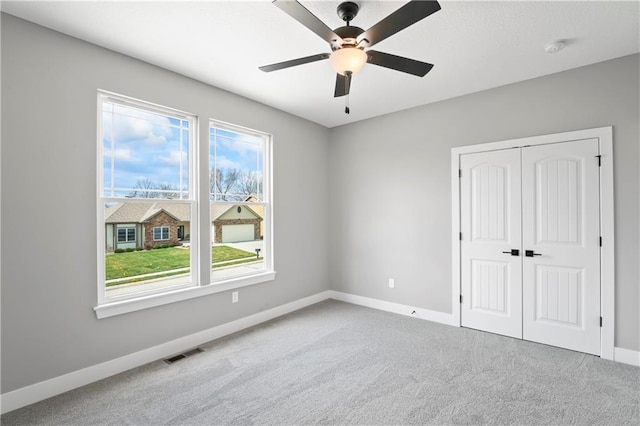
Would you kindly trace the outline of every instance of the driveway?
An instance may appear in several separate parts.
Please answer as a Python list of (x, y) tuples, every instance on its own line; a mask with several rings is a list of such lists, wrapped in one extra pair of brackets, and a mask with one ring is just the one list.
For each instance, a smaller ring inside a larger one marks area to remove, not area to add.
[(255, 249), (258, 248), (262, 250), (260, 254), (262, 258), (264, 248), (264, 244), (263, 240), (257, 240), (255, 241), (242, 242), (230, 243), (222, 243), (213, 245), (224, 245), (242, 250), (252, 253), (255, 253)]

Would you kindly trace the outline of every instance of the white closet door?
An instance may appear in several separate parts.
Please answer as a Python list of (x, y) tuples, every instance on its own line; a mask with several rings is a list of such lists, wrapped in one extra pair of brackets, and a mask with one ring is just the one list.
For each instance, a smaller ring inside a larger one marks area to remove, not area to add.
[(523, 255), (523, 339), (562, 347), (600, 356), (600, 303), (599, 196), (598, 141), (594, 139), (522, 148), (522, 185), (523, 251), (533, 251), (534, 257)]
[(520, 149), (509, 149), (499, 151), (461, 155), (461, 229), (462, 233), (461, 250), (461, 292), (462, 296), (461, 317), (462, 326), (522, 338), (522, 272), (521, 257), (511, 254), (512, 249), (521, 250), (521, 194)]

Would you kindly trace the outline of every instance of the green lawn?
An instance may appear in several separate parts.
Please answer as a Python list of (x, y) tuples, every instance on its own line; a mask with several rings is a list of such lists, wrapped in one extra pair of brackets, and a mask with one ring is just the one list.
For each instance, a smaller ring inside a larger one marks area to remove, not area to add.
[[(106, 276), (106, 280), (110, 280), (166, 271), (176, 269), (189, 267), (189, 261), (190, 253), (189, 249), (176, 247), (121, 253), (108, 254), (105, 258)], [(213, 250), (212, 261), (214, 268), (216, 263), (240, 259), (256, 255), (253, 253), (225, 246), (215, 246)]]

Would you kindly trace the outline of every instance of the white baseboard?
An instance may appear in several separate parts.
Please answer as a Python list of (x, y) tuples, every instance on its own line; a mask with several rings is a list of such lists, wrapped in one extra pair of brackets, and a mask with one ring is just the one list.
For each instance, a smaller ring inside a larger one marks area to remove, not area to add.
[(230, 322), (146, 349), (92, 366), (25, 387), (0, 395), (0, 410), (2, 414), (54, 396), (151, 362), (177, 354), (200, 345), (267, 321), (325, 300), (329, 298), (329, 290)]
[(330, 290), (329, 293), (329, 298), (354, 304), (394, 313), (449, 325), (458, 325), (454, 323), (452, 314), (449, 314), (431, 310), (409, 306), (381, 300)]
[(640, 351), (636, 351), (618, 347), (614, 347), (614, 359), (615, 361), (635, 366), (640, 367)]
[[(0, 413), (5, 413), (120, 373), (142, 365), (180, 353), (197, 346), (259, 324), (278, 317), (328, 299), (332, 299), (394, 313), (454, 326), (458, 325), (451, 314), (444, 313), (346, 293), (329, 290), (227, 323), (143, 350), (25, 387), (0, 395)], [(615, 361), (637, 366), (640, 366), (640, 352), (616, 347), (615, 352)]]

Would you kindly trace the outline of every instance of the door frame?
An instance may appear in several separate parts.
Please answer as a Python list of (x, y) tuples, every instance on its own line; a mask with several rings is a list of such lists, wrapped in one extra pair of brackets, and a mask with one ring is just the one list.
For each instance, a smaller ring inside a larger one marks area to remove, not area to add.
[(460, 275), (461, 257), (460, 231), (461, 227), (460, 202), (460, 156), (464, 154), (483, 152), (536, 145), (548, 144), (597, 138), (599, 143), (601, 165), (600, 170), (600, 232), (602, 243), (600, 255), (601, 261), (601, 293), (600, 298), (602, 322), (600, 346), (600, 358), (614, 360), (615, 314), (615, 280), (614, 259), (615, 253), (614, 226), (613, 157), (612, 147), (613, 131), (612, 126), (521, 138), (451, 148), (452, 238), (452, 325), (461, 327), (460, 295), (461, 291), (461, 279)]

